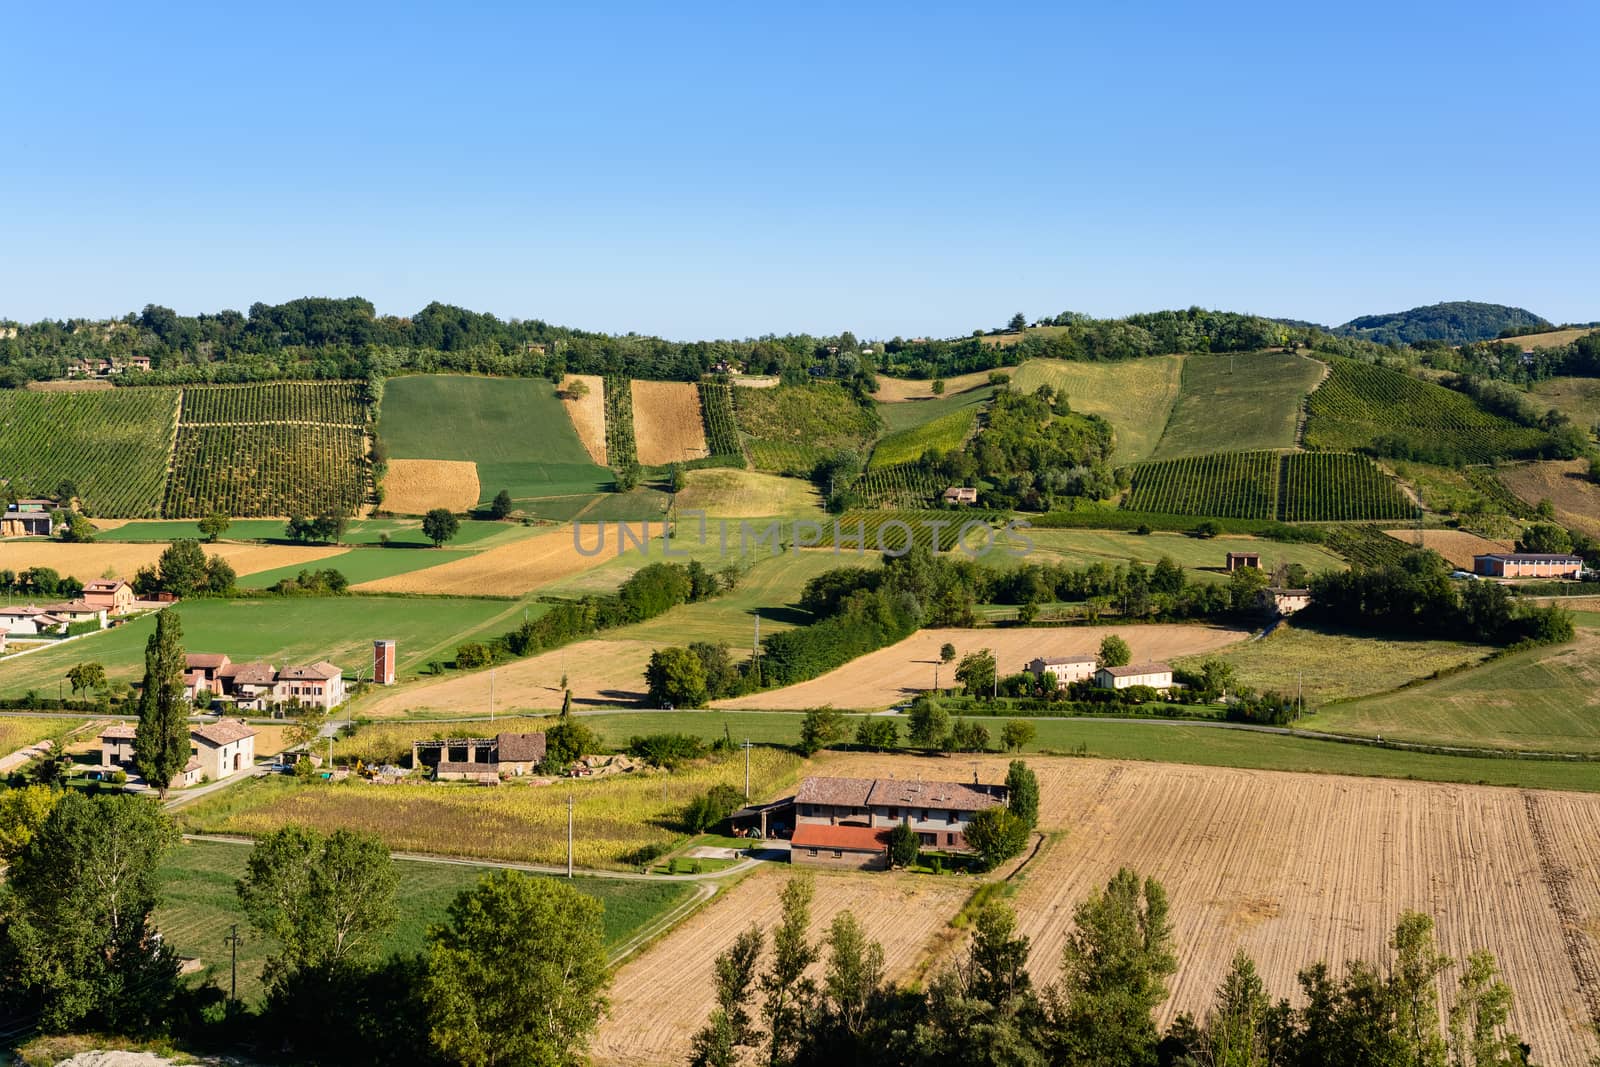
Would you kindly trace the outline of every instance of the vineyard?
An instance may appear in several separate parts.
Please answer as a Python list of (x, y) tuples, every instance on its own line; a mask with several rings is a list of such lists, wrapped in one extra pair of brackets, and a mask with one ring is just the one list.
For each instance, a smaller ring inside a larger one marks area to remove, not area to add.
[(871, 469), (892, 467), (917, 460), (930, 449), (944, 452), (960, 449), (977, 425), (978, 411), (976, 407), (963, 407), (922, 424), (887, 435), (879, 441), (873, 452), (870, 464)]
[(604, 379), (606, 446), (608, 461), (613, 468), (621, 469), (637, 463), (637, 448), (634, 431), (631, 382), (628, 378), (608, 376)]
[(723, 382), (702, 382), (698, 386), (707, 442), (711, 456), (737, 456), (742, 460), (744, 456), (731, 394), (731, 387)]
[(159, 513), (179, 390), (167, 388), (128, 388), (100, 392), (42, 393), (13, 390), (0, 391), (0, 478), (19, 491), (53, 495), (64, 480), (72, 482), (85, 509), (95, 516), (111, 518), (156, 517)]
[(363, 426), (368, 420), (368, 408), (361, 396), (359, 383), (274, 382), (253, 384), (188, 387), (184, 389), (182, 416), (183, 425), (208, 424), (251, 424), (271, 422), (291, 422), (346, 426)]
[(1279, 496), (1280, 517), (1284, 522), (1404, 519), (1414, 516), (1417, 509), (1396, 484), (1367, 457), (1350, 453), (1292, 453), (1283, 457)]
[(1523, 519), (1533, 519), (1537, 514), (1536, 510), (1510, 490), (1499, 478), (1493, 469), (1485, 467), (1474, 467), (1466, 470), (1465, 475), (1469, 484), (1484, 495), (1497, 509), (1514, 518)]
[(1485, 411), (1462, 393), (1377, 366), (1338, 358), (1330, 360), (1332, 374), (1308, 399), (1305, 443), (1309, 448), (1345, 451), (1376, 447), (1405, 459), (1406, 452), (1434, 462), (1487, 462), (1497, 458), (1525, 454), (1537, 449), (1545, 439), (1541, 432)]
[(782, 386), (766, 389), (741, 388), (734, 391), (735, 413), (739, 428), (747, 437), (747, 451), (756, 469), (804, 475), (830, 450), (841, 448), (862, 452), (880, 425), (876, 414), (855, 401), (851, 394), (836, 383), (827, 382), (798, 386)]
[(351, 515), (363, 500), (363, 434), (355, 428), (281, 423), (262, 425), (180, 426), (163, 512), (168, 518), (201, 517), (217, 510), (237, 517), (332, 514)]
[(1354, 564), (1370, 566), (1397, 565), (1413, 548), (1389, 536), (1377, 525), (1344, 525), (1330, 529), (1325, 542), (1327, 548)]
[[(848, 511), (824, 523), (821, 545), (843, 551), (857, 550), (870, 554), (882, 551), (901, 552), (908, 544), (943, 551), (952, 549), (964, 524), (975, 522), (992, 527), (1005, 524), (1007, 517), (1003, 513), (968, 509), (953, 511), (905, 509)], [(983, 535), (974, 529), (966, 541), (977, 552), (987, 543)], [(861, 535), (859, 546), (855, 543), (859, 525)], [(936, 533), (938, 544), (934, 545)]]
[(881, 467), (875, 465), (860, 477), (854, 488), (872, 507), (919, 508), (936, 501), (945, 487), (935, 476), (920, 468), (914, 462), (895, 466)]
[(1349, 453), (1287, 453), (1258, 451), (1214, 454), (1138, 465), (1124, 508), (1137, 512), (1290, 521), (1377, 521), (1410, 518), (1417, 509), (1396, 484), (1367, 457)]
[(1128, 509), (1138, 511), (1254, 519), (1268, 519), (1276, 517), (1279, 455), (1274, 451), (1257, 451), (1205, 455), (1138, 465), (1135, 471), (1132, 488), (1124, 504)]

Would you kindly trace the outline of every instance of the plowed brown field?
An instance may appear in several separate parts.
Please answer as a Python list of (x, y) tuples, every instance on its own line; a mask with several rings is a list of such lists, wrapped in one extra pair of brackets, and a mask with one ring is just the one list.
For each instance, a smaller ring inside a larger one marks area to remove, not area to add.
[(417, 593), (471, 596), (524, 594), (544, 584), (567, 577), (603, 563), (608, 557), (603, 554), (589, 557), (582, 556), (575, 546), (573, 528), (564, 527), (465, 556), (441, 565), (359, 584), (352, 587), (355, 591)]
[[(1353, 958), (1381, 959), (1399, 912), (1412, 908), (1434, 916), (1442, 950), (1459, 959), (1477, 947), (1492, 950), (1518, 998), (1512, 1021), (1540, 1063), (1584, 1064), (1599, 1050), (1593, 1031), (1600, 1009), (1600, 796), (1271, 772), (1059, 758), (1034, 758), (1042, 793), (1041, 828), (1065, 832), (1030, 866), (1014, 899), (1022, 932), (1034, 939), (1030, 967), (1039, 982), (1054, 979), (1074, 906), (1124, 865), (1163, 882), (1170, 897), (1180, 969), (1160, 1017), (1205, 1010), (1236, 948), (1252, 954), (1272, 995), (1296, 998), (1295, 972), (1321, 958), (1338, 968)], [(968, 760), (862, 755), (836, 755), (819, 762), (828, 774), (948, 777), (969, 774)], [(984, 781), (1003, 778), (1006, 760), (987, 756), (978, 767)]]
[(465, 512), (476, 506), (480, 497), (480, 486), (476, 464), (469, 461), (390, 459), (383, 482), (385, 509), (402, 515), (421, 515), (432, 509), (442, 507), (454, 512)]
[[(1492, 540), (1467, 531), (1459, 530), (1431, 530), (1421, 530), (1422, 546), (1436, 552), (1458, 568), (1472, 571), (1474, 555), (1507, 552), (1511, 551), (1514, 546), (1511, 542)], [(1387, 535), (1409, 546), (1416, 546), (1419, 531), (1395, 529), (1384, 531)]]
[(858, 658), (819, 678), (777, 690), (717, 702), (712, 706), (763, 709), (803, 709), (829, 704), (839, 708), (882, 708), (933, 686), (936, 667), (942, 686), (954, 685), (954, 663), (940, 665), (939, 649), (946, 641), (955, 645), (959, 657), (986, 648), (996, 655), (1001, 675), (1016, 673), (1032, 657), (1095, 653), (1106, 634), (1117, 633), (1129, 643), (1135, 664), (1203, 653), (1243, 640), (1249, 631), (1224, 626), (1159, 624), (1110, 627), (1077, 627), (1054, 629), (1021, 628), (1008, 630), (926, 629), (890, 647)]
[[(34, 541), (0, 542), (0, 568), (18, 571), (32, 567), (49, 567), (64, 576), (70, 576), (84, 582), (110, 574), (131, 580), (140, 567), (155, 564), (167, 546), (163, 544), (73, 543)], [(311, 562), (346, 551), (342, 546), (307, 546), (232, 544), (202, 545), (207, 555), (225, 558), (241, 577), (252, 573)]]
[[(779, 896), (789, 870), (775, 867), (750, 876), (619, 970), (611, 990), (611, 1014), (601, 1027), (591, 1051), (594, 1062), (620, 1064), (680, 1064), (687, 1061), (692, 1034), (702, 1026), (715, 1003), (712, 976), (715, 957), (754, 922), (769, 935), (764, 967), (770, 957), (770, 937), (780, 918)], [(941, 941), (950, 921), (974, 886), (968, 881), (885, 873), (818, 872), (812, 911), (811, 938), (819, 940), (837, 913), (850, 909), (885, 950), (886, 971), (891, 979), (901, 977)]]
[(649, 467), (702, 458), (709, 455), (697, 387), (691, 383), (634, 380), (631, 385), (634, 426), (639, 462)]
[(563, 404), (585, 449), (597, 464), (605, 465), (607, 461), (603, 385), (603, 378), (598, 375), (586, 375), (570, 374), (564, 381), (581, 380), (587, 387), (587, 393), (580, 399), (570, 399), (562, 392)]

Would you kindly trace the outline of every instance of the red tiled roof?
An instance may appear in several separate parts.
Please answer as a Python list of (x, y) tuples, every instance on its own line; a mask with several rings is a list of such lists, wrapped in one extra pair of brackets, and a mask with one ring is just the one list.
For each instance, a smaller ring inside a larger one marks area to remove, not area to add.
[(254, 662), (256, 663), (234, 663), (222, 668), (218, 672), (219, 677), (230, 680), (235, 684), (249, 684), (256, 685), (271, 684), (277, 679), (277, 671), (268, 663)]
[(126, 740), (134, 738), (137, 730), (133, 724), (125, 723), (110, 725), (99, 734), (101, 739), (118, 740)]
[(845, 849), (860, 851), (887, 852), (890, 829), (855, 826), (841, 826), (801, 823), (796, 826), (790, 844), (795, 847)]
[(329, 680), (341, 676), (342, 672), (340, 668), (326, 661), (319, 661), (311, 665), (288, 666), (282, 671), (280, 677), (284, 679), (301, 680)]

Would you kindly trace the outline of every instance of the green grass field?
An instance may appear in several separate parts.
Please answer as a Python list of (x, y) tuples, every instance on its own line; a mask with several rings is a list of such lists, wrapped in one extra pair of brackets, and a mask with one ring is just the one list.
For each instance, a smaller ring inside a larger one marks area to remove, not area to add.
[(242, 576), (239, 584), (246, 588), (265, 589), (282, 579), (294, 579), (301, 570), (335, 569), (343, 574), (351, 584), (374, 580), (424, 569), (461, 558), (469, 553), (453, 549), (437, 550), (430, 548), (358, 548), (306, 564), (287, 566)]
[(1577, 425), (1592, 432), (1595, 426), (1600, 424), (1600, 378), (1556, 377), (1533, 385), (1530, 389), (1530, 398), (1541, 410), (1552, 408), (1567, 416)]
[(1181, 390), (1152, 459), (1171, 459), (1214, 452), (1293, 448), (1302, 398), (1317, 386), (1324, 369), (1319, 362), (1291, 353), (1261, 352), (1231, 355), (1190, 355), (1184, 360)]
[[(207, 974), (226, 990), (229, 979), (229, 947), (223, 940), (235, 922), (244, 938), (239, 947), (239, 992), (242, 1000), (253, 1003), (262, 995), (261, 968), (276, 946), (251, 928), (238, 902), (234, 882), (243, 875), (250, 848), (232, 843), (190, 841), (171, 850), (161, 869), (163, 904), (155, 918), (163, 937), (180, 955), (204, 962)], [(459, 892), (473, 888), (493, 868), (399, 860), (398, 920), (380, 945), (382, 954), (414, 954), (425, 949), (428, 926), (445, 921), (447, 907)], [(689, 897), (693, 887), (680, 882), (641, 882), (587, 877), (575, 879), (572, 885), (606, 905), (603, 919), (606, 946), (611, 950)]]
[[(878, 441), (871, 456), (870, 466), (873, 470), (914, 461), (930, 450), (946, 452), (959, 450), (977, 426), (979, 406), (968, 404), (919, 424), (892, 432)], [(914, 407), (919, 405), (909, 402), (881, 407)]]
[[(1572, 644), (1513, 653), (1476, 668), (1403, 691), (1326, 707), (1307, 723), (1310, 728), (1436, 744), (1570, 752), (1600, 753), (1600, 633), (1584, 628)], [(1600, 789), (1600, 768), (1590, 766), (1589, 772)]]
[(540, 379), (496, 379), (454, 375), (413, 375), (390, 380), (386, 385), (378, 430), (392, 457), (471, 461), (477, 464), (483, 501), (489, 500), (504, 487), (515, 501), (535, 502), (542, 497), (598, 493), (611, 486), (610, 471), (591, 462), (550, 382)]
[(1234, 666), (1240, 684), (1262, 691), (1303, 692), (1308, 709), (1333, 701), (1386, 692), (1436, 673), (1483, 662), (1493, 648), (1450, 641), (1392, 640), (1283, 624), (1265, 639), (1236, 645), (1211, 655), (1179, 660), (1179, 665), (1193, 667), (1213, 656)]
[(1099, 415), (1111, 422), (1115, 432), (1115, 462), (1132, 463), (1148, 458), (1155, 450), (1179, 393), (1185, 356), (1169, 355), (1109, 363), (1074, 362), (1051, 360), (1031, 360), (1014, 370), (1011, 388), (1027, 394), (1045, 383), (1060, 392), (1065, 392), (1073, 411)]
[[(42, 740), (54, 738), (76, 728), (85, 722), (83, 718), (39, 718), (28, 716), (0, 716), (0, 756), (8, 755), (18, 749)], [(47, 696), (53, 699), (56, 694), (53, 689)]]
[[(264, 659), (278, 666), (326, 659), (342, 667), (351, 679), (357, 669), (370, 670), (372, 639), (395, 638), (401, 672), (414, 670), (431, 659), (448, 659), (459, 644), (474, 637), (495, 636), (520, 622), (524, 604), (477, 598), (340, 597), (191, 600), (175, 606), (183, 625), (186, 651), (226, 653), (236, 661)], [(154, 616), (147, 615), (120, 627), (7, 662), (0, 672), (0, 696), (21, 696), (31, 689), (53, 697), (59, 681), (74, 664), (89, 661), (102, 663), (112, 683), (142, 678), (144, 645), (154, 628)]]
[(957, 412), (979, 409), (993, 397), (994, 387), (985, 383), (959, 392), (950, 392), (938, 397), (890, 403), (880, 402), (875, 405), (887, 436), (913, 429), (934, 420), (947, 417)]
[[(1312, 571), (1345, 569), (1345, 561), (1320, 545), (1272, 541), (1238, 536), (1222, 536), (1203, 540), (1177, 533), (1159, 532), (1143, 535), (1125, 532), (1082, 529), (1032, 529), (1024, 532), (1033, 545), (1033, 552), (1021, 562), (1050, 560), (1080, 567), (1096, 562), (1126, 563), (1131, 558), (1151, 566), (1163, 556), (1169, 556), (1185, 568), (1222, 572), (1227, 552), (1260, 552), (1263, 566), (1272, 567), (1280, 563), (1300, 563)], [(1006, 555), (998, 552), (984, 559), (986, 563), (1010, 565)]]

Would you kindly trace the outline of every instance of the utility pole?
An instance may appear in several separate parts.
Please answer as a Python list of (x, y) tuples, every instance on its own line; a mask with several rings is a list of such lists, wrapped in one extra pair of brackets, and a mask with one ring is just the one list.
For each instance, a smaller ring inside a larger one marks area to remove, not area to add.
[(574, 870), (573, 855), (573, 832), (574, 818), (573, 811), (574, 799), (573, 795), (569, 790), (568, 803), (568, 847), (567, 878), (572, 879)]
[(760, 664), (759, 656), (760, 652), (760, 620), (759, 607), (755, 612), (752, 654), (753, 675), (758, 685), (761, 683)]
[(237, 949), (241, 939), (238, 933), (238, 924), (234, 922), (231, 926), (231, 933), (224, 938), (224, 942), (230, 945), (231, 951), (231, 970), (230, 993), (228, 1008), (228, 1015), (232, 1014), (237, 1003)]
[(750, 753), (752, 746), (750, 741), (747, 737), (742, 744), (745, 752), (745, 785), (744, 794), (747, 804), (750, 799)]

